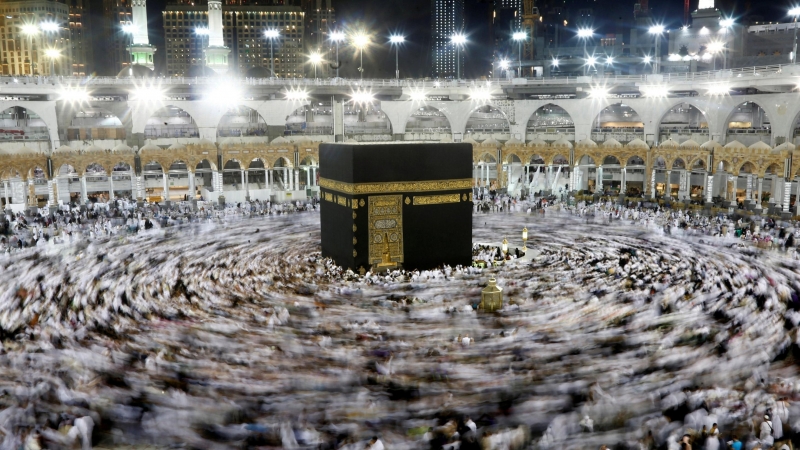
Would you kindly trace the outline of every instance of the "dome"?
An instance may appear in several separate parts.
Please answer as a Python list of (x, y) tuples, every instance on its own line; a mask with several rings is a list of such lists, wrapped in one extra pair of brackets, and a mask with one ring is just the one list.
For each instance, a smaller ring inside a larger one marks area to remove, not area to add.
[(476, 141), (470, 137), (466, 137), (468, 138), (462, 140), (463, 143), (468, 143), (473, 145), (474, 146), (475, 146), (479, 145), (477, 141)]
[(577, 143), (577, 147), (583, 147), (596, 148), (598, 147), (597, 143), (592, 140), (588, 138), (587, 138)]
[(140, 149), (140, 152), (144, 152), (144, 151), (148, 152), (155, 151), (161, 151), (161, 148), (155, 145), (150, 141), (148, 141), (147, 144)]
[(220, 146), (224, 147), (232, 145), (236, 145), (241, 144), (244, 142), (240, 139), (239, 139), (232, 137), (227, 137), (220, 142)]
[(601, 145), (602, 148), (621, 148), (622, 144), (618, 141), (616, 139), (610, 138)]
[(128, 146), (125, 144), (120, 144), (113, 148), (114, 153), (115, 152), (132, 152), (132, 148)]
[(687, 149), (696, 149), (700, 148), (700, 144), (693, 140), (690, 139), (680, 144), (680, 148)]
[[(631, 140), (625, 147), (627, 148), (634, 149), (642, 149), (649, 150), (650, 147), (647, 144), (647, 143), (642, 140), (638, 138)], [(677, 144), (676, 142), (676, 146), (677, 148)]]
[(504, 145), (524, 145), (525, 143), (514, 137), (513, 137), (504, 143), (506, 144)]
[(117, 78), (150, 78), (154, 77), (154, 71), (144, 66), (136, 64), (128, 68), (124, 68), (118, 73)]
[(794, 151), (796, 147), (792, 143), (787, 141), (773, 149), (773, 153), (779, 153), (785, 151)]
[(545, 147), (547, 146), (547, 142), (537, 137), (529, 142), (528, 145), (530, 147)]
[(551, 147), (558, 148), (570, 148), (570, 150), (573, 146), (566, 138), (566, 137), (562, 135), (555, 141), (551, 144)]
[(700, 148), (708, 150), (713, 150), (717, 149), (722, 148), (721, 144), (712, 139), (712, 140), (706, 142), (700, 146)]
[(170, 150), (184, 150), (186, 147), (182, 144), (175, 142), (177, 143), (174, 143), (167, 148)]
[(483, 146), (492, 146), (496, 147), (500, 146), (500, 143), (496, 140), (494, 138), (490, 138), (485, 140), (480, 144)]
[(105, 150), (93, 144), (92, 144), (82, 150), (85, 153), (94, 153), (101, 152), (105, 151)]
[(272, 145), (277, 145), (286, 144), (289, 142), (283, 137), (278, 137), (271, 142)]
[(0, 148), (0, 154), (5, 155), (13, 156), (14, 155), (30, 155), (35, 154), (40, 152), (23, 145), (22, 147), (14, 149), (4, 148)]
[(662, 142), (658, 147), (658, 148), (665, 149), (676, 149), (680, 146), (677, 142), (670, 138)]
[(446, 135), (438, 142), (445, 143), (452, 143), (453, 141), (452, 136), (450, 135)]
[(759, 150), (764, 151), (764, 150), (768, 151), (772, 151), (772, 147), (762, 141), (760, 141), (753, 144), (749, 147), (750, 150), (754, 150), (758, 151)]
[(214, 147), (215, 149), (215, 144), (209, 140), (204, 138), (203, 138), (199, 140), (196, 145), (200, 146), (209, 147)]
[(746, 149), (747, 147), (743, 144), (740, 142), (736, 140), (733, 141), (725, 145), (724, 148), (729, 149)]
[(187, 77), (210, 77), (216, 75), (213, 69), (208, 68), (207, 66), (194, 65), (190, 66), (187, 72)]
[(246, 78), (270, 78), (271, 74), (270, 69), (264, 67), (259, 66), (248, 69), (245, 75)]
[(54, 153), (73, 153), (75, 150), (68, 146), (64, 145), (61, 146), (54, 150)]

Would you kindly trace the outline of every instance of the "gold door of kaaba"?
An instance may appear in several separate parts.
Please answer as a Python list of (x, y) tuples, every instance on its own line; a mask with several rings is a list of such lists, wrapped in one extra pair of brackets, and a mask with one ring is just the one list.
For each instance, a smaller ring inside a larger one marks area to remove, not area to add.
[(387, 241), (392, 262), (402, 263), (404, 261), (403, 248), (402, 196), (403, 195), (386, 195), (382, 196), (370, 196), (368, 209), (369, 233), (369, 264), (376, 264), (381, 263)]

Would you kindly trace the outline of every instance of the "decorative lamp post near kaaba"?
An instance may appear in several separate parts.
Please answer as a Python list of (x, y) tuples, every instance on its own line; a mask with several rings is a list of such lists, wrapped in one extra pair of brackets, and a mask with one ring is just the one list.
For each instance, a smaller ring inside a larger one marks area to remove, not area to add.
[(322, 256), (331, 258), (342, 267), (356, 270), (361, 266), (375, 271), (393, 270), (401, 267), (411, 270), (470, 264), (472, 259), (472, 145), (459, 143), (371, 144), (321, 144), (320, 149), (320, 209)]
[(527, 245), (528, 235), (528, 231), (526, 227), (524, 227), (522, 231), (523, 248), (522, 250), (523, 252), (527, 252)]
[(496, 278), (490, 278), (487, 286), (481, 291), (481, 301), (479, 308), (487, 312), (492, 312), (503, 308), (502, 288), (501, 288), (496, 285)]
[(508, 254), (508, 243), (507, 239), (504, 238), (501, 245), (502, 255), (504, 259)]

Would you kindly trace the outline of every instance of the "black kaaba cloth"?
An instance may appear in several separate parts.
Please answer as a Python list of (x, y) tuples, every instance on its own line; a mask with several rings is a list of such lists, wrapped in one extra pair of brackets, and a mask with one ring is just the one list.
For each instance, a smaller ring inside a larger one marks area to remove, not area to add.
[(349, 144), (321, 144), (320, 149), (321, 227), (322, 255), (333, 259), (338, 265), (355, 270), (375, 268), (388, 257), (406, 269), (430, 269), (445, 265), (467, 265), (471, 264), (472, 222), (472, 148), (470, 144), (436, 143)]

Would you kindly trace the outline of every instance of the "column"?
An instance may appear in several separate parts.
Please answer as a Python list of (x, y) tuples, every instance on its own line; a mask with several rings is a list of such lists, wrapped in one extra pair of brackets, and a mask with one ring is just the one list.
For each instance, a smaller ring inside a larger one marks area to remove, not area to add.
[(748, 200), (752, 200), (752, 174), (748, 174), (746, 180), (746, 188), (745, 199)]
[(299, 169), (295, 169), (294, 172), (294, 190), (300, 190), (300, 173)]
[(474, 186), (477, 187), (478, 186), (478, 182), (480, 175), (480, 166), (481, 165), (477, 164), (473, 166)]
[(170, 196), (169, 191), (169, 174), (170, 173), (167, 172), (163, 173), (163, 179), (164, 191), (163, 200), (165, 203), (169, 201)]
[(188, 198), (190, 201), (196, 199), (196, 195), (195, 174), (190, 170), (187, 171), (189, 188), (188, 187), (189, 193)]
[(113, 175), (113, 170), (112, 173), (108, 178), (109, 182), (109, 202), (112, 202), (114, 199), (114, 194)]
[(709, 190), (707, 187), (708, 186), (708, 182), (709, 176), (708, 171), (705, 171), (704, 176), (703, 174), (702, 198), (706, 198), (708, 196)]
[(800, 215), (800, 179), (795, 180), (796, 185), (795, 204), (795, 215)]
[(627, 170), (624, 166), (621, 170), (621, 180), (620, 195), (625, 196), (625, 195), (627, 191)]
[(4, 192), (5, 204), (6, 206), (10, 204), (9, 189), (10, 184), (7, 180), (3, 182), (4, 186)]
[(759, 177), (757, 181), (757, 192), (756, 205), (756, 209), (762, 209), (761, 201), (762, 197), (763, 181), (763, 177)]
[(245, 171), (242, 169), (240, 169), (240, 178), (241, 182), (242, 190), (246, 190), (246, 188), (245, 183), (246, 185)]
[(782, 211), (785, 213), (789, 211), (791, 191), (791, 180), (782, 179), (782, 191), (783, 195), (782, 204)]
[(507, 187), (510, 187), (512, 183), (512, 169), (513, 165), (510, 163), (509, 162), (507, 169)]
[(273, 172), (274, 171), (265, 169), (266, 177), (266, 178), (268, 189), (272, 190), (273, 186)]
[(650, 194), (651, 199), (655, 199), (656, 197), (655, 183), (656, 171), (657, 170), (653, 169), (651, 175), (650, 184), (651, 196)]
[(707, 173), (706, 172), (706, 177), (707, 183), (704, 189), (704, 191), (706, 194), (706, 201), (707, 203), (711, 203), (713, 194), (712, 190), (713, 184), (713, 180), (714, 176)]
[(81, 192), (81, 201), (84, 205), (88, 200), (87, 189), (87, 184), (85, 175), (80, 176)]
[(56, 199), (57, 189), (56, 180), (48, 180), (48, 206), (57, 206), (57, 197)]
[(603, 175), (602, 177), (603, 167), (601, 166), (596, 166), (596, 190), (602, 194), (604, 190), (603, 189)]
[(488, 188), (489, 187), (490, 177), (490, 168), (488, 162), (486, 165), (486, 182), (485, 186)]
[(306, 173), (306, 182), (307, 180), (306, 187), (307, 189), (311, 187), (311, 173), (313, 169), (311, 167), (307, 167), (305, 171)]
[(664, 197), (665, 199), (670, 198), (671, 198), (671, 170), (667, 170), (665, 173), (665, 192)]
[(243, 171), (244, 178), (244, 182), (246, 199), (249, 199), (250, 195), (249, 186), (249, 170), (244, 170), (246, 171)]

